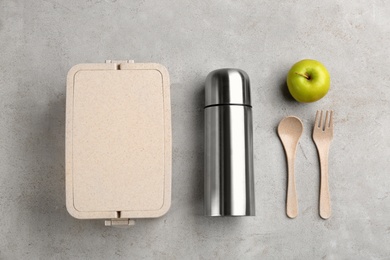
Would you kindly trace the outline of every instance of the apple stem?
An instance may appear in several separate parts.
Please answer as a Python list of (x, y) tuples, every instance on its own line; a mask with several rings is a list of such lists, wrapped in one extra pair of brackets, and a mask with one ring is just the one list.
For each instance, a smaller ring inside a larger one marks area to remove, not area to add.
[(306, 78), (308, 80), (310, 80), (310, 76), (308, 76), (308, 75), (295, 72), (295, 74), (299, 75)]

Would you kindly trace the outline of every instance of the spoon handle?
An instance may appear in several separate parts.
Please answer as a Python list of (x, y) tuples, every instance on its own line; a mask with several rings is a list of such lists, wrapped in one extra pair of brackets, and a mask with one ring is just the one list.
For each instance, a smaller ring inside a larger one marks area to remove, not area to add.
[(288, 180), (287, 193), (286, 210), (287, 216), (291, 218), (295, 218), (298, 214), (298, 202), (297, 197), (295, 179), (294, 170), (295, 152), (293, 155), (288, 157)]

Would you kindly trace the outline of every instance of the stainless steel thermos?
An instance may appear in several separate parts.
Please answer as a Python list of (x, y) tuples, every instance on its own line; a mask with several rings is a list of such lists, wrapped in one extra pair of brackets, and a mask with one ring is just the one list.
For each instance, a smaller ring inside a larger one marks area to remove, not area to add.
[(207, 76), (205, 90), (205, 159), (205, 167), (204, 171), (205, 175), (205, 187), (204, 191), (205, 195), (205, 215), (210, 216), (255, 216), (254, 184), (253, 163), (253, 138), (252, 113), (249, 77), (244, 71), (237, 69), (219, 69), (212, 72)]

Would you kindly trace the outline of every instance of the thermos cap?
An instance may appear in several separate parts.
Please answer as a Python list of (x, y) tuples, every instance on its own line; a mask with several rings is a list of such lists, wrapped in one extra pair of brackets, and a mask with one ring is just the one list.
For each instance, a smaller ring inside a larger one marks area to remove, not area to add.
[(238, 69), (227, 68), (215, 70), (209, 73), (206, 79), (205, 94), (205, 107), (209, 106), (218, 105), (246, 105), (251, 106), (250, 88), (249, 77), (245, 71)]

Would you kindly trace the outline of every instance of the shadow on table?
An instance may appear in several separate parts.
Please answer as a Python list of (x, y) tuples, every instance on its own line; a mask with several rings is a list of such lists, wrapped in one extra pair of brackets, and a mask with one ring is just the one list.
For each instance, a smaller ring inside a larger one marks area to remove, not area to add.
[(195, 95), (194, 96), (194, 111), (196, 111), (194, 116), (196, 128), (195, 130), (196, 134), (194, 137), (194, 150), (196, 153), (194, 159), (196, 161), (194, 171), (192, 183), (193, 183), (192, 190), (193, 201), (194, 209), (194, 215), (203, 215), (203, 208), (204, 186), (204, 110), (205, 88), (204, 84), (200, 84), (202, 85), (197, 86)]
[(30, 222), (31, 227), (36, 228), (40, 231), (58, 226), (58, 222), (65, 219), (67, 214), (65, 206), (65, 93), (55, 94), (51, 94), (49, 90), (47, 94), (50, 97), (48, 102), (41, 102), (48, 100), (31, 97), (24, 97), (22, 102), (16, 105), (19, 111), (15, 114), (15, 122), (13, 127), (16, 129), (15, 134), (19, 136), (18, 141), (16, 145), (17, 155), (20, 159), (20, 163), (19, 167), (23, 170), (22, 174), (24, 179), (20, 184), (19, 208)]
[(287, 85), (286, 78), (285, 79), (284, 77), (279, 80), (279, 88), (282, 95), (285, 101), (292, 102), (296, 102), (295, 100), (290, 93)]

